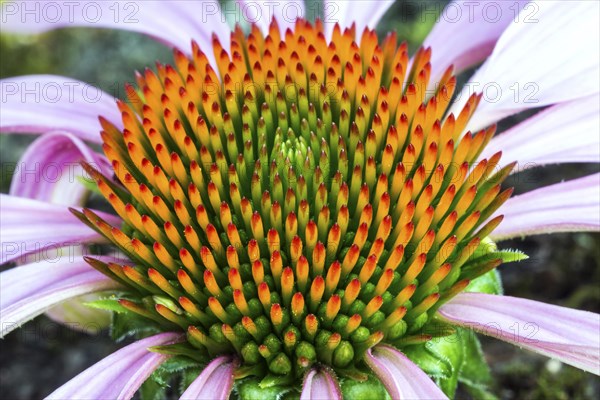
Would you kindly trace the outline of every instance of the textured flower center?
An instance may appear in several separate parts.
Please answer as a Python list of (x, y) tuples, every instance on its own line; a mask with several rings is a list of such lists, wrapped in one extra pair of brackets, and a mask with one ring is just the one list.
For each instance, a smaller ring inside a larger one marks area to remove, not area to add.
[(183, 329), (198, 355), (237, 354), (242, 362), (239, 375), (254, 374), (282, 384), (295, 381), (312, 364), (332, 366), (340, 374), (361, 378), (363, 352), (382, 341), (400, 347), (432, 338), (425, 330), (437, 306), (465, 288), (469, 281), (497, 266), (498, 260), (473, 264), (468, 258), (502, 219), (498, 217), (483, 224), (510, 195), (510, 189), (501, 193), (500, 184), (512, 167), (496, 170), (501, 154), (476, 163), (479, 154), (494, 132), (494, 128), (461, 135), (480, 98), (472, 95), (459, 116), (445, 115), (457, 82), (449, 69), (440, 80), (437, 91), (428, 99), (430, 49), (418, 51), (410, 67), (406, 44), (398, 45), (394, 33), (379, 44), (375, 32), (367, 29), (356, 43), (353, 28), (342, 33), (337, 27), (328, 43), (321, 25), (300, 21), (282, 37), (274, 21), (266, 37), (254, 26), (248, 36), (236, 28), (227, 53), (216, 38), (212, 40), (218, 71), (213, 70), (203, 50), (194, 44), (191, 58), (176, 50), (174, 67), (162, 65), (137, 76), (137, 88), (127, 87), (129, 102), (119, 102), (125, 128), (122, 132), (103, 119), (103, 148), (114, 168), (116, 180), (92, 171), (101, 192), (124, 221), (123, 227), (112, 227), (88, 210), (78, 215), (131, 257), (132, 265), (105, 264), (90, 259), (93, 266), (117, 279), (132, 290), (120, 304), (170, 330)]

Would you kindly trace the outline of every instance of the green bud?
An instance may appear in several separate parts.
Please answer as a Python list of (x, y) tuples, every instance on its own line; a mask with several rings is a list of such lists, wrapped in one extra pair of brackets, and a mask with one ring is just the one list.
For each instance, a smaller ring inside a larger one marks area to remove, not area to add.
[(161, 296), (155, 295), (152, 298), (156, 304), (159, 304), (164, 306), (178, 315), (182, 315), (183, 311), (172, 299), (165, 296)]
[(367, 323), (367, 325), (371, 326), (375, 326), (383, 322), (386, 318), (386, 314), (384, 313), (380, 310), (378, 310), (370, 317)]
[(275, 335), (271, 333), (265, 338), (264, 343), (272, 354), (277, 354), (280, 350), (282, 345), (280, 340)]
[(333, 326), (333, 330), (337, 332), (342, 333), (344, 330), (348, 322), (349, 318), (345, 315), (339, 315), (334, 319)]
[(279, 353), (273, 358), (269, 364), (269, 369), (272, 373), (283, 375), (287, 374), (291, 372), (292, 366), (291, 362), (287, 355), (283, 353)]
[(315, 361), (317, 357), (315, 347), (311, 344), (305, 341), (302, 341), (296, 346), (295, 353), (298, 358), (303, 357), (313, 362)]
[(404, 335), (407, 331), (408, 327), (407, 323), (403, 320), (401, 320), (390, 328), (387, 333), (387, 338), (390, 340), (396, 339)]
[(370, 335), (370, 330), (363, 326), (361, 326), (355, 330), (351, 335), (351, 338), (352, 342), (357, 343), (367, 340)]
[(334, 366), (342, 368), (348, 366), (352, 361), (354, 357), (354, 349), (350, 342), (343, 340), (334, 351), (333, 356), (333, 362)]
[(242, 347), (241, 354), (245, 361), (250, 364), (255, 364), (259, 362), (262, 358), (258, 350), (258, 346), (254, 341), (249, 341)]
[(221, 324), (216, 323), (212, 325), (209, 329), (209, 337), (216, 341), (217, 342), (222, 344), (229, 343), (228, 339), (227, 339), (223, 333), (221, 328)]

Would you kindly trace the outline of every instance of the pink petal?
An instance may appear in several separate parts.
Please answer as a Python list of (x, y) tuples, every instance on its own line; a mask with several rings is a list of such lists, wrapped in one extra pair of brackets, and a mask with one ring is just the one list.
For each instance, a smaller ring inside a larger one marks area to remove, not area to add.
[[(222, 41), (229, 39), (230, 29), (221, 13), (219, 1), (193, 0), (150, 1), (137, 2), (125, 1), (114, 1), (110, 2), (100, 1), (52, 2), (53, 6), (48, 6), (47, 1), (9, 2), (3, 5), (3, 30), (20, 33), (39, 33), (65, 27), (82, 27), (120, 29), (142, 33), (150, 36), (162, 43), (188, 51), (192, 38), (197, 41), (209, 56), (212, 56), (211, 45), (211, 35), (214, 31)], [(38, 11), (29, 13), (24, 12), (24, 9)], [(223, 43), (224, 47), (229, 43)]]
[(0, 116), (0, 133), (43, 133), (57, 130), (61, 130), (69, 132), (84, 140), (101, 143), (100, 132), (102, 128), (98, 120), (98, 116), (103, 116), (118, 127), (122, 128), (121, 116), (113, 97), (89, 84), (70, 78), (51, 75), (32, 75), (6, 78), (0, 81), (2, 98), (1, 102), (2, 112)]
[(182, 395), (179, 400), (189, 399), (191, 400), (200, 399), (223, 400), (228, 399), (234, 384), (234, 379), (233, 374), (238, 365), (238, 361), (232, 356), (220, 356), (215, 359), (206, 366), (202, 372), (192, 383)]
[(135, 342), (110, 355), (78, 375), (48, 396), (48, 399), (120, 399), (131, 399), (137, 390), (156, 368), (166, 360), (169, 356), (148, 351), (148, 347), (170, 344), (181, 340), (181, 334), (175, 333), (162, 333)]
[(342, 395), (341, 390), (336, 380), (325, 367), (317, 369), (313, 368), (307, 374), (304, 379), (300, 400), (310, 400), (329, 399), (331, 400), (342, 399)]
[(484, 334), (489, 335), (527, 349), (559, 360), (597, 375), (600, 375), (600, 315), (594, 313), (556, 306), (530, 300), (506, 296), (501, 296), (478, 293), (461, 293), (439, 308), (439, 313), (443, 318), (456, 325), (467, 327)]
[(392, 399), (447, 399), (447, 397), (435, 383), (430, 379), (428, 375), (424, 372), (407, 357), (395, 348), (387, 345), (379, 345), (366, 352), (364, 359), (366, 363), (385, 386)]
[(0, 274), (0, 286), (2, 295), (0, 301), (0, 323), (1, 331), (0, 338), (4, 336), (22, 324), (42, 313), (48, 309), (64, 301), (81, 295), (115, 288), (119, 286), (117, 282), (98, 272), (84, 262), (82, 257), (71, 258), (67, 255), (62, 258), (33, 263), (13, 268)]
[(501, 207), (497, 214), (504, 214), (504, 220), (496, 230), (490, 236), (495, 240), (501, 240), (513, 237), (556, 232), (587, 231), (600, 231), (600, 174), (595, 174), (586, 177), (541, 188), (510, 199)]
[[(46, 250), (44, 257), (52, 257), (57, 249), (64, 246), (77, 247), (84, 243), (93, 243), (104, 242), (104, 238), (73, 216), (66, 207), (35, 200), (0, 194), (0, 212), (2, 216), (2, 223), (0, 227), (1, 244), (0, 253), (0, 263), (4, 263), (29, 254)], [(119, 226), (121, 222), (118, 217), (104, 213), (98, 212), (101, 217), (111, 224)]]
[(555, 104), (589, 96), (600, 91), (600, 67), (599, 58), (600, 38), (598, 34), (598, 15), (600, 11), (600, 3), (595, 1), (532, 1), (530, 6), (525, 7), (519, 15), (519, 22), (510, 24), (500, 38), (491, 56), (468, 82), (452, 108), (452, 112), (456, 115), (472, 92), (483, 92), (484, 96), (472, 119), (467, 126), (467, 130), (477, 130), (523, 110)]
[[(515, 19), (522, 8), (530, 1), (528, 0), (491, 2), (478, 2), (459, 0), (454, 0), (444, 8), (431, 32), (425, 40), (423, 46), (432, 48), (431, 62), (432, 66), (432, 80), (434, 81), (441, 76), (448, 66), (454, 65), (456, 74), (484, 60), (492, 51), (501, 34)], [(436, 18), (431, 14), (424, 14), (428, 18)], [(438, 11), (433, 7), (431, 11)]]
[(76, 137), (68, 133), (60, 132), (52, 132), (40, 137), (29, 146), (17, 164), (11, 183), (10, 194), (14, 196), (31, 198), (68, 206), (81, 205), (89, 192), (79, 180), (87, 177), (79, 163), (84, 160), (108, 176), (112, 176), (112, 170), (106, 158), (90, 149), (86, 144)]
[(356, 24), (356, 33), (359, 38), (365, 28), (374, 29), (380, 20), (387, 11), (395, 2), (394, 0), (361, 0), (347, 1), (325, 0), (323, 4), (324, 9), (323, 23), (324, 21), (326, 37), (330, 38), (336, 23), (339, 24), (342, 31), (354, 23)]
[(503, 162), (506, 164), (513, 161), (519, 161), (517, 171), (546, 164), (574, 162), (600, 162), (600, 98), (597, 94), (588, 97), (552, 106), (499, 135), (493, 138), (482, 153), (480, 158), (488, 158), (498, 151), (503, 151)]
[[(293, 29), (297, 18), (311, 18), (311, 11), (306, 9), (304, 1), (293, 1), (279, 2), (268, 0), (237, 0), (236, 2), (243, 17), (243, 21), (247, 23), (253, 23), (257, 25), (263, 33), (267, 33), (272, 19), (274, 16), (280, 29), (280, 33), (283, 35), (288, 28)], [(228, 7), (225, 8), (227, 14)]]

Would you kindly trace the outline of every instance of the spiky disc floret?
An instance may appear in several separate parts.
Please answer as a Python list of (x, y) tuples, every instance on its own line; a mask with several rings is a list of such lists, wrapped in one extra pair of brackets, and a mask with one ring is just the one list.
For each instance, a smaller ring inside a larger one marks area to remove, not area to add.
[(338, 372), (360, 377), (361, 359), (367, 349), (382, 341), (400, 346), (429, 338), (419, 330), (429, 321), (437, 305), (464, 289), (469, 280), (498, 265), (496, 260), (464, 268), (466, 260), (502, 218), (483, 223), (511, 194), (499, 188), (510, 167), (496, 171), (501, 154), (474, 163), (495, 129), (461, 135), (480, 98), (472, 95), (459, 116), (444, 115), (457, 83), (450, 69), (444, 74), (434, 95), (428, 98), (430, 49), (418, 50), (410, 70), (406, 43), (398, 46), (393, 33), (379, 45), (375, 32), (367, 29), (356, 44), (353, 27), (342, 33), (336, 26), (331, 42), (326, 42), (321, 25), (300, 21), (281, 38), (275, 21), (266, 37), (254, 26), (247, 37), (238, 28), (232, 33), (229, 53), (213, 38), (218, 71), (212, 68), (202, 50), (194, 44), (191, 59), (175, 49), (175, 67), (157, 64), (157, 74), (149, 70), (137, 75), (137, 88), (127, 86), (129, 103), (119, 102), (125, 128), (122, 132), (103, 119), (103, 149), (114, 168), (116, 181), (90, 169), (102, 193), (125, 222), (122, 227), (112, 227), (88, 210), (76, 214), (104, 235), (131, 258), (133, 265), (104, 264), (90, 259), (91, 264), (131, 288), (136, 295), (120, 301), (123, 306), (164, 326), (182, 328), (199, 354), (237, 353), (244, 362), (240, 370), (286, 382), (315, 363), (328, 364)]

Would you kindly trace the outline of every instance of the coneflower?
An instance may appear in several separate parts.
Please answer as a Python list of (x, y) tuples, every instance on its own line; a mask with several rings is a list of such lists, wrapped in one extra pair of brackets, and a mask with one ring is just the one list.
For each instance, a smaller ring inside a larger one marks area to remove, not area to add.
[[(511, 196), (512, 190), (501, 185), (516, 163), (503, 161), (501, 148), (488, 147), (496, 126), (470, 131), (482, 95), (472, 94), (454, 114), (448, 111), (457, 85), (452, 68), (432, 70), (432, 49), (422, 47), (412, 58), (393, 32), (380, 42), (374, 30), (334, 25), (328, 38), (323, 23), (299, 19), (284, 31), (274, 18), (264, 33), (254, 24), (247, 35), (237, 26), (226, 43), (213, 34), (210, 50), (193, 42), (191, 51), (174, 50), (174, 63), (135, 75), (136, 85), (126, 85), (127, 99), (116, 101), (121, 122), (100, 116), (102, 149), (112, 168), (90, 155), (82, 165), (119, 218), (88, 209), (70, 208), (70, 212), (119, 250), (122, 259), (91, 256), (82, 259), (103, 275), (89, 269), (83, 262), (65, 270), (41, 296), (28, 289), (35, 301), (60, 301), (76, 295), (107, 289), (113, 293), (109, 308), (145, 319), (149, 328), (162, 332), (125, 347), (54, 393), (51, 397), (130, 397), (155, 368), (171, 356), (186, 356), (205, 369), (183, 393), (182, 398), (227, 398), (235, 386), (242, 399), (249, 382), (257, 382), (254, 394), (273, 387), (280, 394), (296, 390), (303, 399), (342, 398), (340, 380), (363, 383), (373, 389), (372, 374), (378, 378), (392, 398), (442, 398), (454, 390), (442, 384), (439, 389), (417, 365), (425, 363), (419, 351), (466, 327), (507, 340), (598, 374), (598, 315), (529, 301), (466, 291), (483, 291), (470, 284), (505, 262), (522, 256), (498, 250), (491, 237), (504, 217), (496, 212)], [(539, 340), (525, 342), (504, 332), (507, 321), (525, 321), (533, 310), (540, 312), (533, 320), (542, 324)], [(3, 311), (3, 322), (21, 321), (33, 315), (30, 298), (15, 290)], [(572, 319), (572, 327), (557, 330), (548, 321), (554, 318)], [(13, 286), (26, 266), (2, 274)], [(94, 373), (115, 362), (123, 363), (122, 368), (108, 369), (101, 383)], [(585, 181), (583, 185), (595, 194), (598, 185)]]

